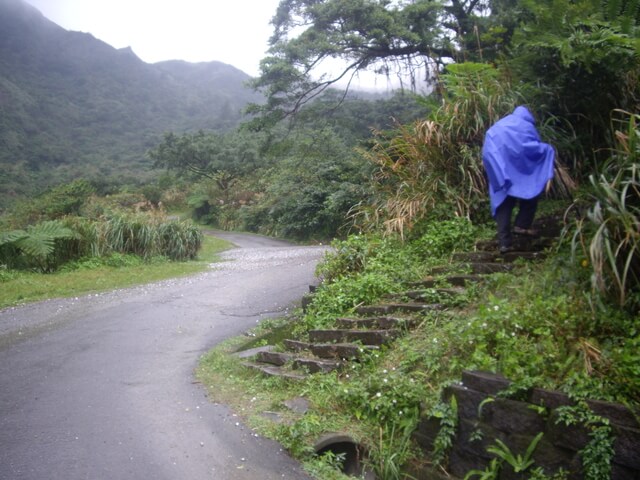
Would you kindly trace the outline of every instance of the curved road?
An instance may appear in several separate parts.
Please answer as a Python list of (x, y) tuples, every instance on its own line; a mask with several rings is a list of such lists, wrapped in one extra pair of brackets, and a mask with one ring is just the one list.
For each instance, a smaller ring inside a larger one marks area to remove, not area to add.
[(220, 341), (248, 330), (263, 318), (281, 314), (308, 291), (308, 285), (314, 281), (314, 267), (324, 253), (324, 247), (299, 247), (259, 236), (215, 233), (241, 247), (225, 253), (226, 261), (215, 265), (207, 273), (128, 289), (71, 299), (49, 301), (0, 311), (0, 480), (151, 479), (184, 480), (304, 479), (309, 478), (277, 443), (258, 437), (225, 407), (207, 401), (203, 387), (194, 383), (193, 372), (201, 355)]

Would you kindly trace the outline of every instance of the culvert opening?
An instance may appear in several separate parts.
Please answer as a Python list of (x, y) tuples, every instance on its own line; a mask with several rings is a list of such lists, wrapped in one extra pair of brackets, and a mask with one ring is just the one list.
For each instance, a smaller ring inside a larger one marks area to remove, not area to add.
[(330, 434), (323, 437), (318, 441), (314, 447), (316, 454), (321, 456), (329, 452), (343, 459), (341, 471), (347, 475), (355, 477), (364, 478), (367, 480), (375, 480), (373, 473), (365, 470), (364, 460), (366, 453), (363, 447), (361, 446), (350, 437), (345, 435)]

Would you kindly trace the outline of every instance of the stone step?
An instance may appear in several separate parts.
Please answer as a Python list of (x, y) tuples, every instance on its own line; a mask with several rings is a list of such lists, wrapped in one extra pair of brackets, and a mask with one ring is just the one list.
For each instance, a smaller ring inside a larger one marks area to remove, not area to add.
[[(508, 272), (514, 269), (515, 267), (514, 263), (500, 262), (472, 262), (464, 264), (470, 268), (473, 275), (484, 275), (501, 272)], [(458, 267), (454, 265), (444, 265), (442, 266), (431, 268), (431, 275), (446, 275), (448, 274)]]
[(267, 346), (262, 346), (240, 351), (234, 353), (234, 355), (240, 358), (244, 359), (256, 356), (259, 352), (269, 352), (274, 350), (276, 346), (270, 345), (265, 345)]
[(307, 377), (305, 374), (297, 372), (293, 372), (287, 369), (281, 367), (270, 365), (251, 362), (244, 362), (243, 365), (248, 368), (256, 370), (266, 375), (296, 380), (303, 380)]
[(450, 275), (443, 278), (439, 277), (429, 276), (418, 282), (412, 282), (408, 284), (410, 287), (419, 288), (435, 288), (443, 283), (447, 283), (455, 287), (464, 287), (471, 283), (477, 283), (486, 280), (485, 276), (479, 275), (468, 274), (470, 275), (461, 274), (459, 275)]
[(376, 305), (362, 306), (357, 308), (356, 312), (361, 315), (382, 316), (398, 312), (411, 313), (417, 313), (442, 310), (446, 307), (441, 304), (433, 304), (413, 302), (411, 303), (388, 303)]
[(499, 255), (504, 262), (514, 262), (521, 259), (529, 261), (544, 260), (547, 256), (546, 250), (542, 251), (524, 252), (513, 251)]
[(315, 356), (320, 358), (327, 359), (335, 358), (344, 359), (358, 359), (362, 355), (363, 351), (379, 350), (379, 346), (375, 345), (362, 345), (351, 343), (318, 343), (314, 344), (295, 340), (285, 339), (283, 343), (286, 349), (295, 352), (308, 351)]
[(293, 361), (292, 366), (295, 369), (307, 370), (310, 373), (328, 373), (341, 367), (342, 362), (334, 360), (307, 358), (298, 358)]
[(309, 338), (312, 343), (341, 343), (358, 342), (364, 345), (384, 345), (389, 343), (401, 335), (401, 331), (395, 329), (391, 330), (312, 330), (308, 332)]
[(544, 251), (512, 251), (501, 255), (499, 252), (479, 251), (475, 252), (466, 252), (456, 253), (452, 256), (454, 261), (463, 263), (468, 262), (472, 263), (489, 262), (513, 262), (520, 259), (529, 260), (539, 260), (547, 257)]
[(296, 352), (304, 351), (305, 350), (309, 350), (311, 344), (307, 342), (304, 342), (296, 340), (289, 339), (285, 339), (283, 342), (284, 347), (289, 351)]
[(469, 283), (478, 283), (483, 281), (486, 279), (482, 275), (474, 274), (469, 274), (467, 275), (463, 274), (455, 275), (447, 276), (446, 281), (453, 286), (457, 286), (464, 287)]
[(411, 319), (398, 317), (380, 316), (381, 317), (359, 318), (337, 318), (336, 323), (337, 327), (341, 329), (382, 329), (405, 328), (413, 327), (417, 323), (415, 319)]
[(352, 359), (359, 359), (364, 352), (369, 352), (379, 350), (379, 346), (375, 345), (359, 345), (351, 343), (322, 343), (318, 344), (311, 344), (309, 349), (312, 354), (320, 358), (336, 358), (349, 360)]
[(288, 363), (290, 363), (296, 358), (293, 354), (284, 352), (263, 351), (258, 353), (255, 357), (256, 361), (271, 364), (277, 366), (282, 366)]
[(466, 290), (461, 287), (453, 287), (451, 288), (430, 288), (419, 290), (414, 290), (405, 292), (405, 295), (413, 300), (422, 302), (427, 301), (435, 295), (439, 296), (441, 298), (452, 298), (456, 296), (464, 294)]
[[(520, 235), (513, 235), (512, 244), (514, 251), (523, 252), (531, 252), (542, 251), (550, 247), (555, 243), (556, 239), (548, 237), (540, 238), (533, 238)], [(476, 243), (476, 249), (483, 251), (498, 251), (499, 249), (498, 241), (495, 239), (492, 240), (482, 241)]]
[(508, 263), (486, 262), (480, 262), (478, 263), (470, 263), (471, 271), (474, 274), (483, 274), (504, 273), (512, 271), (515, 267), (515, 265)]
[(340, 362), (323, 359), (302, 357), (286, 352), (260, 352), (256, 357), (256, 362), (265, 363), (280, 367), (289, 364), (294, 369), (304, 369), (312, 373), (327, 373), (340, 367)]
[(452, 259), (455, 262), (494, 262), (501, 258), (499, 252), (495, 251), (474, 251), (472, 252), (459, 252), (453, 254)]

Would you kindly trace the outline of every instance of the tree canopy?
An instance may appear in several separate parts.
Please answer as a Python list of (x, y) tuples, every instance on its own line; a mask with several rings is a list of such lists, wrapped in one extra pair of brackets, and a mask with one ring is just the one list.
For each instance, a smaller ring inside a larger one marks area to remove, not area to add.
[[(263, 126), (299, 112), (301, 107), (332, 86), (347, 90), (359, 73), (370, 71), (391, 76), (397, 73), (408, 75), (412, 82), (436, 79), (446, 65), (467, 61), (504, 64), (514, 57), (521, 62), (511, 64), (519, 82), (529, 83), (540, 92), (561, 101), (562, 90), (582, 96), (587, 105), (595, 105), (606, 97), (601, 87), (614, 81), (616, 88), (629, 90), (623, 83), (637, 63), (637, 29), (640, 7), (639, 0), (356, 0), (281, 0), (272, 22), (274, 29), (268, 54), (261, 62), (261, 75), (252, 82), (253, 87), (264, 92), (266, 103), (252, 105), (248, 111), (260, 114), (253, 125)], [(605, 102), (603, 114), (606, 118), (614, 101)], [(571, 108), (551, 109), (555, 115)], [(576, 90), (572, 85), (578, 84), (583, 90)]]
[[(493, 18), (498, 18), (501, 11), (511, 7), (515, 0), (452, 0), (448, 2), (429, 0), (400, 1), (384, 0), (282, 0), (273, 19), (274, 33), (270, 40), (269, 55), (261, 61), (261, 74), (253, 83), (254, 88), (266, 90), (267, 104), (259, 106), (254, 105), (252, 111), (265, 113), (273, 121), (296, 112), (306, 103), (316, 97), (326, 89), (337, 84), (349, 85), (360, 71), (369, 70), (390, 76), (397, 72), (422, 74), (435, 71), (446, 62), (465, 59), (473, 60), (482, 54), (481, 37), (495, 46), (499, 42), (492, 27)], [(336, 60), (340, 61), (341, 68), (335, 68)], [(507, 30), (502, 29), (500, 35), (504, 35)]]

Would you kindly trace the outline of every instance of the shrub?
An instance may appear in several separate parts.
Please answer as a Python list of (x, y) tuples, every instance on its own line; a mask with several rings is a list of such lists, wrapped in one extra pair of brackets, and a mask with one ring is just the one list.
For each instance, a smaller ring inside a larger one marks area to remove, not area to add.
[(450, 219), (436, 222), (427, 222), (421, 226), (420, 230), (425, 232), (412, 243), (412, 247), (418, 256), (423, 259), (434, 258), (438, 258), (456, 251), (471, 250), (478, 238), (484, 234), (483, 230), (479, 227), (474, 226), (468, 219), (459, 217), (454, 217)]

